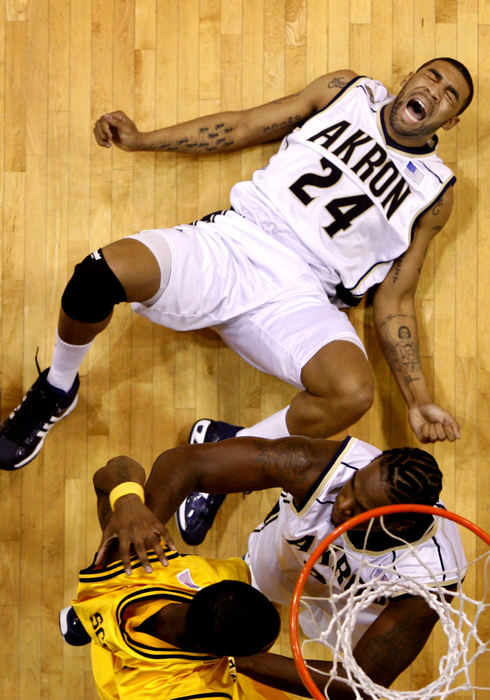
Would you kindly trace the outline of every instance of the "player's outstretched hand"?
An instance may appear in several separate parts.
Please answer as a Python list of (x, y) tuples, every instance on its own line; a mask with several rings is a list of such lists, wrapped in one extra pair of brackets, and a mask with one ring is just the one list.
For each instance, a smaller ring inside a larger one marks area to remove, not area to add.
[(108, 551), (113, 540), (118, 538), (119, 544), (119, 555), (127, 575), (131, 575), (132, 571), (130, 558), (132, 546), (143, 565), (146, 572), (151, 573), (152, 569), (148, 556), (148, 550), (153, 550), (163, 566), (167, 566), (168, 562), (161, 544), (162, 537), (169, 548), (176, 549), (172, 538), (166, 527), (161, 523), (147, 506), (135, 494), (129, 494), (116, 500), (115, 509), (103, 532), (101, 543), (98, 550), (94, 564), (96, 567), (102, 566), (106, 563)]
[(142, 138), (143, 134), (137, 128), (133, 121), (123, 112), (119, 110), (114, 112), (103, 114), (96, 122), (93, 130), (97, 143), (101, 146), (109, 148), (114, 144), (124, 151), (133, 151), (140, 150), (142, 145)]
[(409, 408), (409, 421), (413, 431), (420, 442), (425, 443), (448, 440), (452, 442), (460, 438), (460, 427), (458, 423), (450, 413), (434, 403), (429, 403)]

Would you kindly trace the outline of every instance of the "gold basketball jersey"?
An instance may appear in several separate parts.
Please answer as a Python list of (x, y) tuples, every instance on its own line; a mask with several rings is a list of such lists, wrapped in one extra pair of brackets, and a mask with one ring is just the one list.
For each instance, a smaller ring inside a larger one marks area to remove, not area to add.
[(227, 657), (217, 658), (209, 654), (181, 650), (136, 629), (147, 619), (169, 603), (189, 603), (197, 591), (204, 587), (226, 579), (239, 580), (250, 584), (250, 575), (247, 565), (239, 558), (220, 560), (207, 559), (193, 555), (181, 555), (176, 552), (168, 552), (169, 567), (163, 567), (153, 553), (149, 557), (154, 568), (151, 574), (146, 573), (136, 556), (132, 557), (133, 574), (129, 577), (125, 574), (122, 563), (118, 561), (101, 570), (95, 570), (92, 566), (80, 572), (77, 596), (72, 604), (84, 627), (92, 639), (91, 650), (93, 671), (98, 694), (102, 700), (191, 700), (195, 698), (211, 700), (258, 700), (266, 698), (272, 700), (288, 700), (288, 695), (257, 683), (234, 672), (233, 665)]

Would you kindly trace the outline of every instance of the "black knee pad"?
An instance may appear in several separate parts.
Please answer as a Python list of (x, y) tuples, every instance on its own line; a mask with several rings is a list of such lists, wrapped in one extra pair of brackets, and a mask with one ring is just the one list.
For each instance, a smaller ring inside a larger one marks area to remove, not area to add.
[(74, 273), (68, 283), (62, 296), (61, 305), (64, 312), (71, 318), (78, 321), (89, 323), (97, 323), (106, 319), (113, 312), (114, 305), (127, 300), (124, 289), (106, 261), (100, 248), (75, 266)]

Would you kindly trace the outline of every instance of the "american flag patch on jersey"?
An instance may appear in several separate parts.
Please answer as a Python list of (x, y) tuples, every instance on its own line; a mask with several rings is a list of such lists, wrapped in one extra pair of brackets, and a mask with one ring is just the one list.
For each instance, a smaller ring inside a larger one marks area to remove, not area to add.
[(376, 568), (371, 575), (371, 579), (377, 579), (381, 581), (389, 581), (389, 577), (386, 574), (382, 568)]
[(420, 184), (425, 176), (415, 165), (412, 161), (409, 161), (403, 173), (403, 174), (411, 179), (418, 184)]

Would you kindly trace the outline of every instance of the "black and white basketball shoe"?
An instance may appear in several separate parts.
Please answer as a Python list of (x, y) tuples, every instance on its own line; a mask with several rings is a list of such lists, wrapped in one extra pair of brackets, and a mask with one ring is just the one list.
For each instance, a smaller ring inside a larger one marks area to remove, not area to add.
[(59, 612), (59, 625), (61, 633), (66, 642), (72, 646), (82, 646), (90, 643), (91, 638), (86, 631), (72, 606), (68, 606)]
[(24, 397), (21, 404), (14, 409), (6, 420), (0, 424), (0, 469), (13, 470), (23, 467), (35, 458), (41, 449), (45, 438), (50, 429), (60, 420), (71, 412), (76, 406), (78, 399), (79, 379), (78, 374), (69, 392), (65, 392), (50, 385), (47, 381), (48, 368), (39, 373), (38, 378)]
[[(192, 492), (180, 506), (176, 514), (176, 521), (182, 538), (186, 544), (193, 546), (201, 544), (214, 521), (216, 515), (226, 496), (222, 495), (215, 495), (202, 492)], [(215, 421), (208, 419), (200, 419), (194, 423), (188, 440), (189, 444), (216, 442), (234, 437), (241, 427), (220, 421)]]

